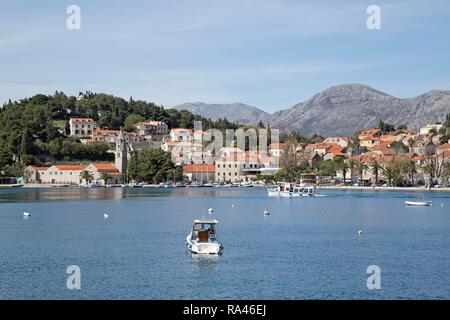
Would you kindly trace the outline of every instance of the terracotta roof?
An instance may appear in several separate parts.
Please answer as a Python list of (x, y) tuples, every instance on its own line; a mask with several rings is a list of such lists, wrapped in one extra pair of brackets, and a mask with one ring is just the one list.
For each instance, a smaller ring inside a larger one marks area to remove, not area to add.
[(445, 150), (450, 149), (450, 143), (445, 143), (447, 144), (443, 144), (437, 147), (440, 148), (438, 149)]
[(124, 174), (120, 172), (108, 172), (108, 175), (115, 176), (123, 176)]
[(111, 134), (118, 135), (120, 134), (120, 130), (93, 130), (93, 133), (91, 133), (95, 136), (96, 135), (109, 135)]
[(51, 167), (36, 166), (30, 166), (33, 170), (38, 171), (45, 171)]
[(185, 166), (183, 170), (184, 172), (185, 173), (192, 173), (196, 172), (209, 173), (215, 173), (215, 165), (207, 164), (192, 164)]
[(54, 165), (54, 167), (61, 171), (81, 171), (85, 169), (86, 167), (86, 165)]
[(118, 169), (111, 163), (92, 163), (93, 166), (98, 170), (105, 170), (118, 171)]
[(379, 129), (368, 129), (370, 130), (365, 130), (361, 132), (361, 135), (372, 135), (377, 133), (381, 130)]
[(284, 149), (285, 145), (285, 143), (273, 143), (269, 145), (269, 148), (272, 149)]
[(444, 158), (450, 158), (450, 150), (447, 150), (442, 153), (442, 154)]
[(359, 140), (362, 141), (378, 141), (379, 139), (380, 138), (369, 136), (364, 136), (364, 137)]
[(372, 151), (379, 151), (384, 155), (394, 155), (395, 153), (395, 151), (394, 150), (387, 147), (387, 146), (383, 144), (381, 145), (375, 145), (372, 149)]
[(339, 146), (335, 145), (331, 147), (328, 151), (328, 153), (331, 153), (336, 156), (343, 156), (346, 154), (342, 151), (345, 149)]

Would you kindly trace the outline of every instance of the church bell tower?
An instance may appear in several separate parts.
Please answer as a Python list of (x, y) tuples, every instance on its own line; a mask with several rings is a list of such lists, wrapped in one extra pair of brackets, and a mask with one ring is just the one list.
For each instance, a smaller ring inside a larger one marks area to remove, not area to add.
[(123, 133), (121, 129), (120, 132), (116, 140), (115, 159), (115, 166), (120, 172), (125, 174), (127, 170), (127, 147), (125, 135)]

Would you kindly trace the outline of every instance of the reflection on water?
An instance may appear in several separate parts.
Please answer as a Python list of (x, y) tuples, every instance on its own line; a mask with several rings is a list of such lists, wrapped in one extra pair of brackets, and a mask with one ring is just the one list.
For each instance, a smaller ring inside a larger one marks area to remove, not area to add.
[(40, 201), (56, 201), (79, 200), (111, 200), (134, 197), (188, 196), (234, 195), (238, 194), (240, 190), (219, 190), (211, 188), (179, 188), (175, 189), (153, 188), (77, 188), (66, 187), (64, 188), (22, 188), (6, 189), (0, 190), (0, 202), (17, 202)]

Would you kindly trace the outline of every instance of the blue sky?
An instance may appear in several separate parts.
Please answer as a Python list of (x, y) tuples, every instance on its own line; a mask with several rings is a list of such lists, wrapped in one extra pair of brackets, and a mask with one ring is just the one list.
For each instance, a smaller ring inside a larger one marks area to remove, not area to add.
[[(343, 83), (363, 83), (400, 98), (416, 96), (432, 89), (450, 89), (450, 4), (449, 0), (423, 1), (363, 1), (235, 0), (96, 1), (72, 0), (10, 1), (0, 0), (0, 102), (23, 98), (37, 93), (52, 94), (57, 90), (72, 94), (87, 90), (148, 100), (168, 107), (184, 102), (230, 103), (241, 102), (257, 106), (270, 112), (291, 106), (330, 86)], [(366, 28), (366, 8), (374, 3), (381, 8), (382, 30), (371, 31)], [(71, 31), (66, 28), (66, 9), (71, 3), (81, 7), (81, 30)]]

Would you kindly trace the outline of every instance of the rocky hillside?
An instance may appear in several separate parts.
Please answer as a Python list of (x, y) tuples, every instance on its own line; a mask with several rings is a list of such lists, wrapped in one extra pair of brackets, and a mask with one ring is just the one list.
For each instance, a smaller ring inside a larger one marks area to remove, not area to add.
[(376, 127), (380, 119), (386, 122), (396, 125), (405, 124), (411, 128), (416, 129), (427, 123), (445, 120), (445, 114), (450, 113), (450, 91), (444, 91), (434, 90), (413, 98), (400, 99), (374, 89), (368, 86), (359, 84), (345, 84), (331, 87), (288, 109), (269, 114), (257, 108), (241, 104), (225, 105), (209, 105), (203, 104), (197, 109), (190, 107), (189, 111), (200, 114), (208, 118), (214, 118), (213, 115), (223, 117), (244, 123), (256, 123), (261, 120), (270, 123), (272, 127), (281, 128), (285, 130), (299, 130), (301, 134), (308, 135), (316, 133), (326, 136), (335, 135), (352, 135), (357, 130)]

